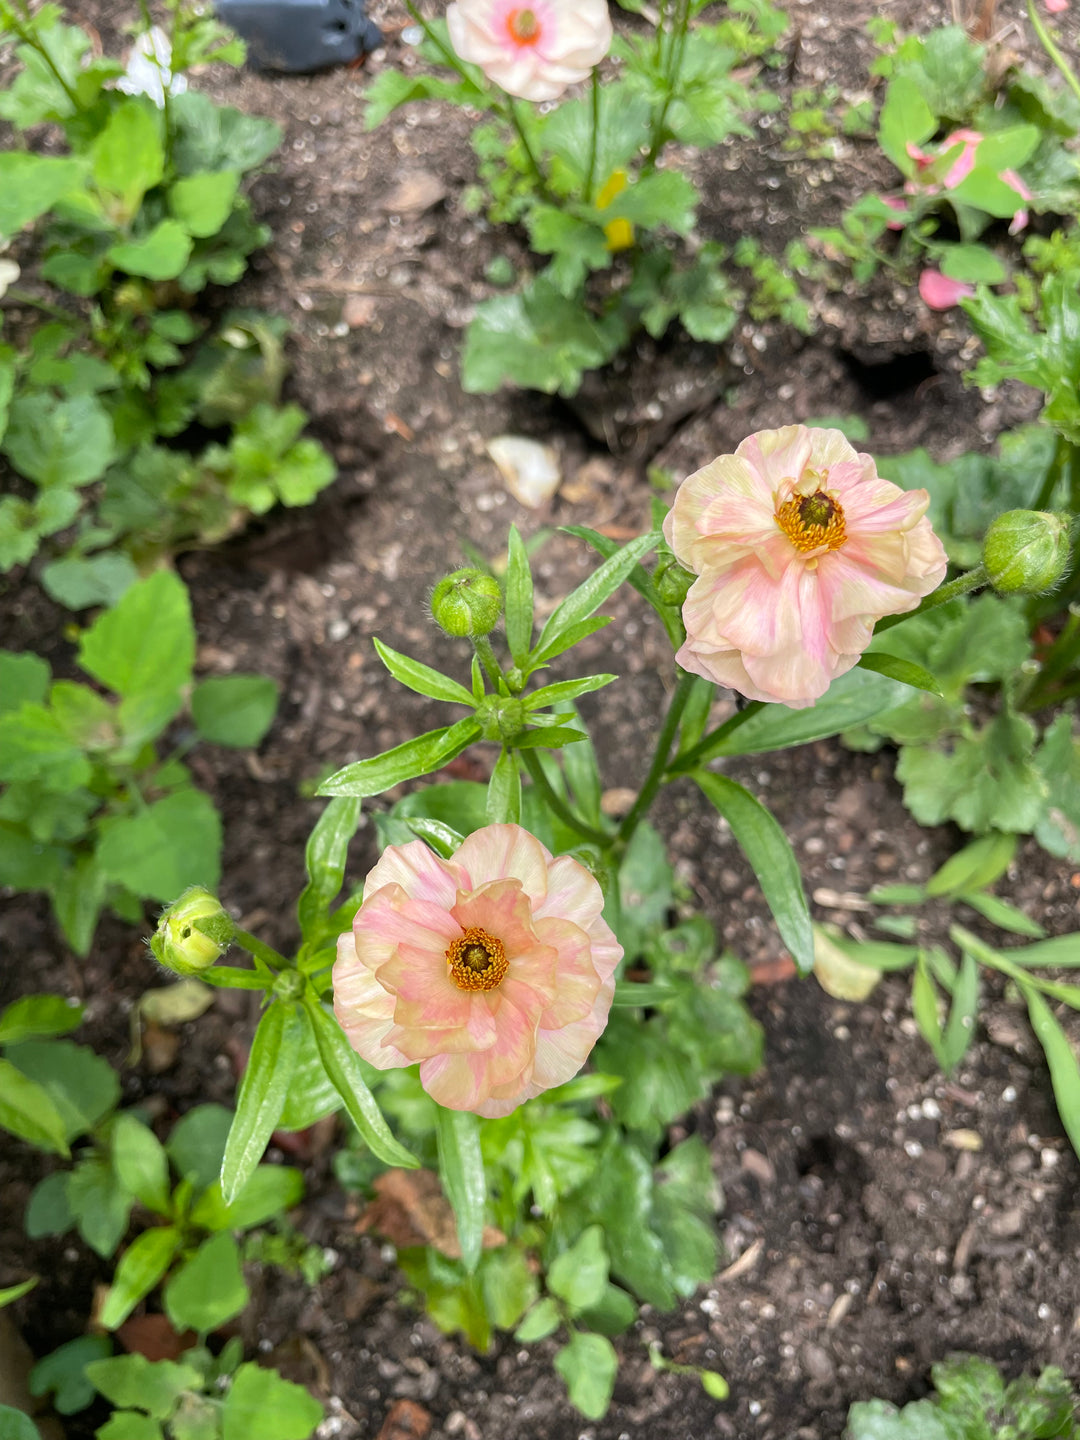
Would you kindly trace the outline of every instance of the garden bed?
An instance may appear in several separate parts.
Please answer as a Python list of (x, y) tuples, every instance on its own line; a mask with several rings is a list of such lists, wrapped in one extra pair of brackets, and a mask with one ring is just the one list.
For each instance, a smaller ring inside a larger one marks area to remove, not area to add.
[[(274, 514), (225, 547), (181, 559), (198, 623), (200, 674), (259, 671), (282, 685), (279, 719), (257, 753), (216, 752), (191, 764), (224, 813), (224, 905), (276, 945), (295, 939), (279, 900), (302, 884), (303, 842), (319, 809), (299, 786), (443, 721), (443, 707), (387, 687), (370, 636), (432, 663), (437, 647), (425, 606), (433, 580), (462, 561), (461, 541), (494, 558), (509, 526), (590, 525), (625, 539), (647, 518), (652, 465), (681, 477), (755, 430), (821, 415), (860, 415), (880, 456), (924, 445), (938, 460), (979, 449), (1038, 410), (1034, 393), (1006, 385), (990, 403), (959, 379), (971, 354), (962, 325), (880, 279), (866, 297), (825, 297), (819, 334), (799, 341), (773, 323), (743, 327), (729, 356), (685, 340), (643, 345), (574, 407), (533, 394), (462, 395), (456, 352), (470, 306), (489, 292), (484, 265), (516, 242), (462, 210), (461, 193), (474, 177), (468, 119), (425, 101), (368, 135), (362, 128), (363, 71), (307, 77), (206, 77), (215, 97), (282, 123), (286, 142), (253, 196), (276, 237), (231, 301), (285, 312), (293, 326), (290, 389), (339, 463), (342, 478), (309, 510)], [(618, 1346), (622, 1363), (609, 1415), (587, 1423), (571, 1409), (545, 1343), (525, 1351), (505, 1336), (483, 1357), (408, 1306), (394, 1265), (330, 1173), (327, 1134), (313, 1136), (299, 1229), (334, 1255), (332, 1272), (313, 1289), (268, 1270), (255, 1280), (243, 1337), (325, 1400), (344, 1440), (524, 1437), (832, 1439), (856, 1398), (912, 1399), (926, 1390), (930, 1362), (957, 1348), (984, 1353), (1011, 1374), (1052, 1363), (1080, 1376), (1080, 1231), (1076, 1159), (1060, 1131), (1043, 1059), (1016, 1006), (996, 995), (981, 1010), (979, 1036), (953, 1080), (944, 1082), (908, 1015), (906, 989), (889, 979), (863, 1004), (844, 1004), (795, 979), (746, 860), (690, 785), (668, 792), (657, 816), (682, 880), (756, 980), (750, 1004), (765, 1028), (765, 1070), (712, 1096), (686, 1122), (708, 1142), (727, 1203), (721, 1223), (728, 1268), (678, 1314), (645, 1314)], [(832, 741), (730, 766), (770, 806), (794, 845), (817, 917), (857, 925), (849, 900), (885, 880), (924, 881), (959, 844), (956, 831), (920, 829), (902, 805), (889, 751), (856, 755)], [(701, 175), (709, 237), (732, 241), (745, 225), (776, 253), (807, 224), (827, 219), (877, 180), (873, 145), (850, 144), (840, 161), (784, 156), (763, 132), (718, 151)], [(103, 922), (86, 963), (64, 954), (43, 899), (18, 895), (0, 916), (0, 1005), (27, 991), (55, 990), (87, 1001), (86, 1038), (119, 1067), (128, 1053), (130, 1007), (158, 978), (140, 939), (116, 921)], [(627, 592), (616, 603), (620, 622), (586, 642), (579, 662), (617, 671), (624, 682), (584, 701), (612, 789), (647, 766), (658, 697), (674, 683), (669, 648), (652, 613)], [(44, 1279), (18, 1310), (25, 1338), (39, 1355), (82, 1330), (89, 1291), (109, 1270), (81, 1247), (29, 1246), (20, 1226), (23, 1203), (47, 1162), (11, 1142), (0, 1153), (0, 1287), (30, 1264)], [(244, 992), (223, 991), (157, 1074), (144, 1062), (123, 1072), (125, 1103), (156, 1095), (168, 1115), (205, 1100), (230, 1101), (257, 1015)], [(871, 49), (862, 27), (882, 6), (818, 0), (789, 7), (801, 37), (787, 81), (863, 90)], [(1075, 930), (1080, 876), (1027, 840), (1000, 891), (1054, 935)], [(526, 511), (509, 495), (483, 446), (505, 432), (553, 443), (566, 476), (562, 492), (542, 510)], [(31, 585), (8, 584), (0, 599), (4, 646), (40, 652), (60, 675), (73, 674), (66, 616)], [(593, 566), (585, 545), (556, 533), (537, 555), (542, 615)], [(691, 1378), (656, 1372), (647, 1356), (653, 1339), (669, 1360), (719, 1369), (731, 1384), (732, 1400), (718, 1405)], [(944, 22), (947, 7), (903, 2), (885, 7), (902, 29)], [(376, 858), (374, 826), (365, 819), (351, 853), (349, 876), (360, 879)], [(451, 768), (457, 777), (485, 779), (489, 747), (474, 747)], [(108, 35), (128, 12), (85, 3), (79, 15)], [(386, 63), (402, 60), (388, 6), (373, 8), (391, 36)], [(92, 1434), (93, 1410), (66, 1424), (70, 1437)], [(1020, 15), (1019, 5), (999, 5), (999, 26)]]

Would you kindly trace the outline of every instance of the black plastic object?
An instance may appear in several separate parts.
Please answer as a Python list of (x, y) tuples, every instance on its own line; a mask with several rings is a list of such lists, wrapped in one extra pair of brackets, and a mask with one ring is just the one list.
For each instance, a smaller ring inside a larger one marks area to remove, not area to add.
[(217, 16), (247, 42), (249, 60), (257, 69), (284, 72), (307, 72), (354, 61), (382, 44), (381, 30), (366, 16), (365, 0), (216, 0)]

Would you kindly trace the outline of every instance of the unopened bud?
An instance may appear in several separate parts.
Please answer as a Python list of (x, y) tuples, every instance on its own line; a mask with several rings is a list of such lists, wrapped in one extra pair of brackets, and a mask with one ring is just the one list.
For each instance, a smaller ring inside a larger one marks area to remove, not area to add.
[(436, 585), (431, 597), (432, 616), (445, 632), (456, 637), (480, 637), (488, 635), (495, 627), (501, 615), (502, 605), (501, 590), (497, 579), (476, 568), (463, 568), (447, 576)]
[(984, 539), (983, 560), (990, 582), (998, 593), (1036, 595), (1052, 590), (1063, 577), (1069, 560), (1071, 520), (1067, 514), (1014, 510), (999, 515), (991, 524)]
[(202, 887), (191, 887), (161, 915), (156, 932), (150, 941), (151, 951), (160, 963), (176, 973), (187, 976), (197, 975), (214, 964), (230, 943), (235, 930), (235, 924), (224, 910), (219, 900)]
[(483, 738), (493, 742), (500, 743), (514, 739), (524, 729), (526, 714), (524, 702), (516, 697), (488, 695), (476, 709), (476, 716), (483, 728)]
[(658, 597), (664, 604), (681, 608), (691, 587), (698, 577), (683, 567), (673, 557), (660, 559), (654, 574), (654, 582)]

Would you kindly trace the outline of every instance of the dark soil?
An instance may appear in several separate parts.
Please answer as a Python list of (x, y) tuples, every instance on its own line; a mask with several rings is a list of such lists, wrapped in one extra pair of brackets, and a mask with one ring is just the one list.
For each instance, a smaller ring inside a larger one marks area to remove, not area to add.
[[(190, 763), (226, 817), (224, 903), (273, 943), (288, 945), (306, 835), (320, 807), (298, 796), (301, 783), (444, 722), (443, 708), (387, 683), (369, 638), (446, 664), (424, 611), (431, 583), (463, 559), (462, 542), (496, 557), (508, 528), (591, 524), (628, 536), (648, 515), (650, 464), (684, 475), (756, 429), (825, 414), (861, 415), (880, 454), (924, 445), (940, 459), (989, 445), (998, 432), (1038, 411), (1032, 392), (1006, 387), (988, 401), (959, 379), (974, 350), (956, 317), (930, 315), (913, 294), (881, 281), (869, 296), (822, 295), (822, 330), (805, 341), (773, 325), (744, 325), (725, 353), (679, 340), (641, 346), (577, 407), (530, 394), (465, 397), (457, 381), (457, 344), (494, 253), (523, 260), (520, 242), (462, 211), (460, 193), (475, 177), (466, 116), (422, 104), (368, 135), (361, 125), (364, 73), (338, 72), (311, 77), (208, 75), (209, 91), (286, 127), (275, 170), (256, 181), (255, 200), (276, 238), (229, 301), (286, 312), (293, 326), (291, 389), (341, 466), (340, 481), (310, 510), (271, 516), (228, 547), (181, 560), (197, 613), (201, 672), (264, 671), (282, 683), (281, 714), (258, 754), (198, 751)], [(551, 1365), (553, 1342), (520, 1351), (508, 1337), (480, 1357), (401, 1303), (391, 1255), (355, 1231), (355, 1211), (317, 1158), (298, 1225), (333, 1256), (333, 1270), (317, 1288), (256, 1272), (244, 1336), (329, 1403), (328, 1434), (375, 1440), (396, 1400), (409, 1400), (431, 1416), (430, 1439), (493, 1440), (507, 1430), (539, 1440), (704, 1440), (711, 1436), (835, 1440), (851, 1401), (879, 1394), (900, 1401), (926, 1393), (929, 1364), (954, 1349), (981, 1351), (1013, 1374), (1053, 1362), (1080, 1379), (1080, 1172), (1054, 1112), (1046, 1069), (1018, 1006), (992, 993), (964, 1067), (945, 1083), (915, 1030), (903, 982), (889, 979), (864, 1005), (842, 1005), (788, 974), (778, 937), (745, 860), (695, 791), (667, 792), (656, 814), (683, 877), (730, 947), (755, 968), (753, 1008), (765, 1027), (767, 1068), (750, 1082), (726, 1085), (690, 1122), (709, 1141), (728, 1202), (722, 1224), (728, 1269), (677, 1315), (649, 1312), (620, 1344), (621, 1368), (610, 1415), (588, 1424), (571, 1409)], [(919, 829), (902, 807), (888, 752), (869, 757), (826, 743), (731, 766), (772, 808), (794, 843), (817, 914), (856, 930), (846, 899), (885, 879), (924, 880), (960, 842), (956, 831)], [(765, 130), (692, 164), (705, 191), (705, 229), (729, 241), (745, 226), (774, 250), (883, 178), (872, 144), (852, 144), (838, 161), (786, 156)], [(0, 999), (54, 988), (88, 1002), (83, 1038), (123, 1066), (131, 1004), (159, 980), (133, 930), (106, 921), (85, 964), (66, 954), (38, 897), (14, 896), (0, 914)], [(629, 594), (616, 604), (617, 622), (582, 647), (573, 666), (618, 670), (624, 679), (584, 707), (596, 724), (606, 782), (618, 787), (647, 766), (659, 705), (674, 679), (670, 651), (652, 616)], [(81, 1332), (102, 1264), (80, 1246), (28, 1245), (20, 1226), (25, 1199), (47, 1163), (11, 1141), (0, 1150), (0, 1285), (39, 1271), (43, 1282), (13, 1313), (38, 1355)], [(254, 1019), (247, 996), (226, 993), (184, 1033), (176, 1062), (162, 1074), (124, 1068), (125, 1101), (158, 1095), (165, 1119), (209, 1098), (228, 1102)], [(923, 31), (947, 18), (945, 5), (821, 0), (791, 5), (802, 36), (789, 82), (864, 90), (871, 49), (862, 28), (876, 12)], [(529, 434), (557, 446), (567, 483), (544, 510), (527, 512), (509, 495), (483, 447), (499, 433)], [(1078, 877), (1027, 842), (1001, 891), (1056, 934), (1075, 929)], [(0, 594), (4, 645), (39, 650), (62, 672), (72, 664), (66, 617), (28, 582)], [(594, 563), (580, 542), (554, 534), (539, 553), (540, 609), (550, 609)], [(692, 1380), (653, 1371), (646, 1343), (659, 1339), (668, 1358), (722, 1370), (733, 1398), (718, 1406)], [(392, 40), (368, 68), (409, 60), (390, 5), (372, 6)], [(128, 11), (87, 2), (75, 8), (108, 39)], [(374, 825), (364, 820), (350, 866), (358, 879), (375, 859)], [(478, 746), (457, 770), (483, 779), (492, 757)], [(1021, 15), (1019, 3), (1000, 4), (1000, 27)]]

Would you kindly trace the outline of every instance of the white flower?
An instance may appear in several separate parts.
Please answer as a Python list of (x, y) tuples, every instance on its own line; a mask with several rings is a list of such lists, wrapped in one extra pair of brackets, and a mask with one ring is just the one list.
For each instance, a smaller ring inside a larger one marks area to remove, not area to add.
[(147, 95), (158, 108), (163, 108), (166, 91), (171, 96), (182, 94), (188, 89), (187, 77), (173, 74), (171, 68), (172, 53), (169, 38), (160, 27), (155, 26), (139, 36), (132, 48), (124, 76), (117, 81), (117, 88), (128, 95)]

